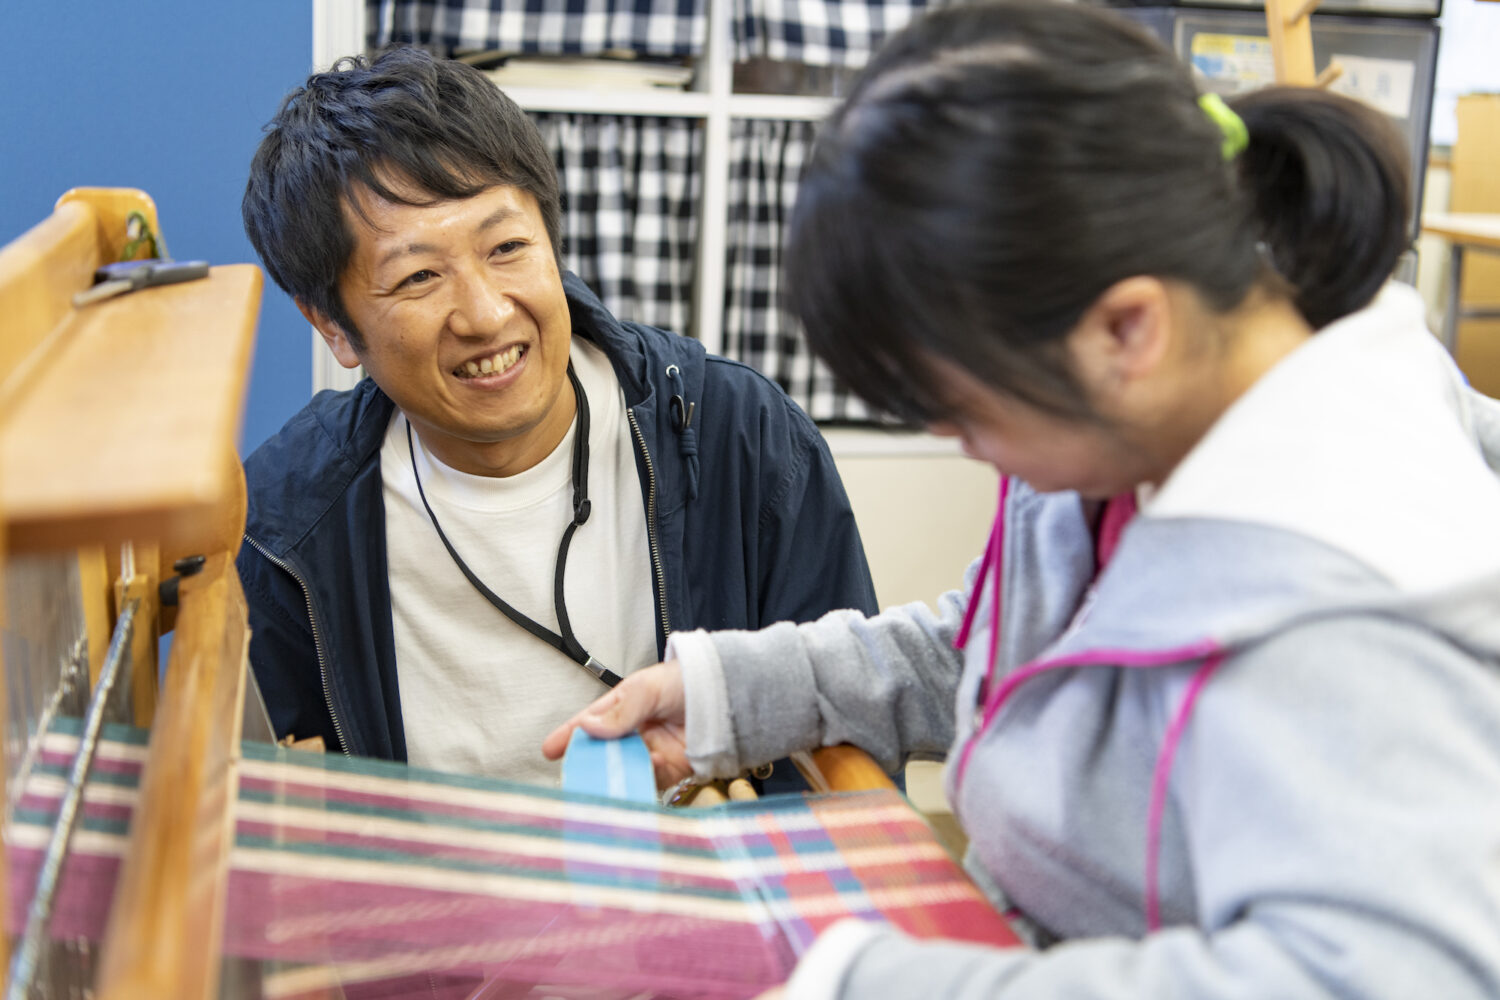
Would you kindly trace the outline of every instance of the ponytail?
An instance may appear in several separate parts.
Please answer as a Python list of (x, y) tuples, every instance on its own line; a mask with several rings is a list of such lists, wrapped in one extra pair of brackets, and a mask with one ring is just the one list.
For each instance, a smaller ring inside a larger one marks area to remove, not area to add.
[(1110, 10), (1052, 0), (1001, 0), (940, 7), (904, 28), (871, 60), (848, 98), (823, 124), (800, 181), (785, 248), (787, 306), (806, 331), (808, 345), (846, 385), (873, 406), (918, 424), (952, 418), (955, 404), (939, 358), (973, 375), (990, 389), (1065, 420), (1099, 420), (1073, 366), (1066, 340), (1090, 305), (1121, 280), (1145, 274), (1185, 284), (1218, 314), (1239, 308), (1256, 288), (1290, 299), (1315, 329), (1365, 306), (1391, 273), (1407, 241), (1408, 191), (1405, 147), (1381, 113), (1322, 91), (1276, 88), (1230, 100), (1248, 130), (1248, 145), (1228, 162), (1221, 116), (1211, 116), (1187, 67), (1158, 38)]
[(1315, 330), (1367, 305), (1391, 274), (1409, 242), (1410, 188), (1408, 156), (1398, 132), (1382, 113), (1350, 99), (1309, 88), (1273, 87), (1246, 94), (1229, 102), (1248, 127), (1251, 142), (1239, 159), (1242, 182), (1252, 196), (1262, 237), (1277, 272), (1294, 288), (1293, 302)]

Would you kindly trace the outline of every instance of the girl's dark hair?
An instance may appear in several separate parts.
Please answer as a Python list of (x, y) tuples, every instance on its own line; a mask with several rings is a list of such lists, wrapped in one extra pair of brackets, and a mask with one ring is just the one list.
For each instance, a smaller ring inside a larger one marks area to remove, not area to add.
[[(391, 49), (372, 62), (364, 57), (345, 58), (290, 93), (269, 125), (253, 159), (242, 206), (244, 228), (271, 277), (284, 291), (335, 320), (359, 348), (364, 344), (342, 301), (337, 285), (355, 244), (343, 204), (359, 211), (352, 192), (358, 185), (389, 201), (413, 205), (470, 197), (494, 185), (513, 185), (536, 199), (554, 253), (560, 253), (560, 204), (555, 168), (538, 130), (524, 112), (479, 71), (463, 63), (436, 58), (420, 48)], [(416, 201), (392, 188), (392, 183), (413, 185), (427, 197)]]
[(1249, 93), (1230, 102), (1249, 128), (1251, 143), (1238, 161), (1241, 183), (1252, 195), (1262, 237), (1276, 270), (1294, 286), (1294, 304), (1313, 327), (1320, 328), (1367, 304), (1390, 275), (1408, 245), (1411, 196), (1409, 155), (1399, 133), (1385, 115), (1363, 104), (1312, 88), (1276, 87)]
[(917, 423), (952, 415), (932, 359), (943, 358), (1004, 393), (1056, 415), (1089, 420), (1093, 414), (1064, 354), (1064, 338), (1102, 292), (1127, 276), (1151, 275), (1184, 281), (1220, 312), (1237, 306), (1258, 282), (1283, 289), (1315, 327), (1363, 306), (1393, 269), (1405, 243), (1407, 170), (1401, 142), (1381, 116), (1345, 99), (1320, 92), (1276, 89), (1236, 100), (1250, 131), (1250, 149), (1231, 164), (1223, 160), (1221, 130), (1203, 113), (1189, 72), (1151, 34), (1107, 11), (1051, 0), (1003, 0), (934, 11), (889, 40), (820, 133), (800, 185), (786, 255), (789, 307), (805, 326), (810, 345), (845, 383), (873, 405)]

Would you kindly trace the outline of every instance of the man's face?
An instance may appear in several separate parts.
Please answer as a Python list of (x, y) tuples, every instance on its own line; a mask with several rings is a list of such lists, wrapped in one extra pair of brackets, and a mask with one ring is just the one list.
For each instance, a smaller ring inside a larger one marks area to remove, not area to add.
[(508, 475), (530, 468), (552, 451), (568, 430), (574, 411), (574, 398), (565, 376), (571, 335), (570, 316), (554, 253), (535, 198), (516, 187), (493, 186), (470, 198), (414, 206), (386, 201), (361, 188), (356, 195), (361, 212), (344, 206), (356, 243), (339, 285), (345, 308), (365, 341), (357, 351), (334, 323), (317, 324), (339, 360), (347, 366), (363, 364), (368, 374), (405, 414), (427, 448), (448, 466), (476, 475)]

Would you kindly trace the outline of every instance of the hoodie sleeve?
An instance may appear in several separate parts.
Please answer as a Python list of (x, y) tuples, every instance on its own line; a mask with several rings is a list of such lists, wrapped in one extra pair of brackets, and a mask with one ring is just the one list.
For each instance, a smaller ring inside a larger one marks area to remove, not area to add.
[(668, 654), (682, 662), (687, 702), (687, 741), (691, 760), (700, 774), (727, 774), (804, 749), (846, 743), (860, 746), (890, 773), (915, 754), (946, 754), (954, 734), (953, 713), (962, 660), (952, 643), (963, 613), (963, 594), (955, 590), (938, 599), (938, 614), (919, 601), (869, 618), (855, 611), (834, 611), (801, 626), (786, 621), (761, 630), (681, 633), (673, 637)]
[[(884, 926), (818, 941), (789, 985), (787, 1000), (846, 998), (996, 1000), (1066, 997), (1076, 1000), (1236, 1000), (1247, 996), (1286, 1000), (1403, 1000), (1414, 997), (1474, 1000), (1500, 995), (1500, 890), (1495, 862), (1500, 852), (1500, 686), (1466, 653), (1435, 635), (1398, 622), (1322, 621), (1263, 642), (1227, 664), (1205, 690), (1180, 749), (1171, 784), (1171, 822), (1180, 822), (1194, 885), (1177, 899), (1197, 912), (1154, 934), (1081, 937), (1041, 951), (987, 949), (958, 943), (917, 941)], [(1167, 703), (1181, 689), (1163, 689)]]

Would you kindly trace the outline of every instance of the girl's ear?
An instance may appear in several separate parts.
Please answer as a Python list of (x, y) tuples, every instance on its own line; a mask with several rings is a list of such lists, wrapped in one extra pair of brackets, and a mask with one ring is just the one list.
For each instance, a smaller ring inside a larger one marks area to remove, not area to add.
[(295, 299), (296, 305), (310, 324), (314, 327), (323, 338), (338, 362), (344, 367), (350, 369), (358, 368), (361, 362), (348, 336), (341, 326), (319, 310), (306, 304), (301, 299)]
[(1068, 338), (1068, 345), (1075, 369), (1088, 392), (1107, 412), (1113, 399), (1158, 371), (1169, 351), (1173, 337), (1171, 296), (1165, 282), (1150, 276), (1134, 276), (1120, 281), (1109, 287), (1089, 306)]

